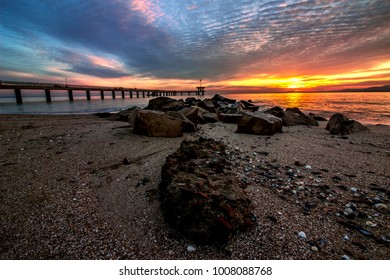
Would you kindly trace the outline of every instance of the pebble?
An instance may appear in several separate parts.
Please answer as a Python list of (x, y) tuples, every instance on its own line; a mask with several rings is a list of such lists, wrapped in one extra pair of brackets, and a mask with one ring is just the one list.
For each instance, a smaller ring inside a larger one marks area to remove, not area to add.
[(302, 231), (298, 233), (298, 236), (303, 239), (306, 239), (306, 235), (305, 232)]
[(370, 221), (366, 221), (366, 223), (365, 224), (370, 227), (375, 227), (378, 225)]
[(344, 235), (344, 238), (343, 236), (344, 241), (349, 241), (350, 239), (348, 235)]
[(351, 208), (347, 207), (344, 209), (344, 214), (347, 216), (352, 214), (354, 212)]
[(343, 255), (342, 258), (344, 260), (350, 260), (350, 257), (346, 255)]
[(326, 198), (326, 194), (322, 192), (318, 195), (322, 198)]
[(194, 246), (190, 245), (187, 246), (187, 251), (190, 252), (195, 252), (196, 250), (196, 248)]
[(306, 189), (302, 186), (299, 186), (298, 189), (298, 191), (304, 191)]
[(311, 169), (313, 168), (309, 165), (307, 165), (306, 164), (305, 169)]
[(353, 187), (349, 189), (353, 192), (357, 192), (357, 188), (356, 188)]
[(312, 251), (317, 252), (318, 252), (318, 248), (316, 246), (312, 246), (311, 249)]
[(376, 208), (380, 210), (384, 210), (388, 209), (388, 206), (386, 204), (380, 203), (378, 203), (374, 205), (375, 207)]

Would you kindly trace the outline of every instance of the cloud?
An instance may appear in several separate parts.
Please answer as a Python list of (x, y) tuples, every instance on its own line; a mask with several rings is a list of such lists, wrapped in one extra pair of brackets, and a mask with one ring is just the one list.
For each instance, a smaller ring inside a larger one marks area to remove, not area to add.
[[(243, 1), (234, 0), (220, 1), (194, 0), (190, 1), (125, 0), (105, 1), (38, 1), (17, 0), (13, 1), (0, 1), (2, 8), (0, 15), (3, 20), (0, 35), (16, 46), (16, 38), (24, 40), (26, 46), (30, 41), (46, 51), (34, 54), (32, 45), (30, 51), (19, 49), (19, 57), (37, 55), (37, 59), (26, 59), (31, 61), (44, 60), (43, 65), (37, 64), (36, 71), (45, 71), (45, 65), (57, 63), (61, 70), (99, 77), (120, 77), (128, 75), (167, 79), (192, 79), (205, 78), (218, 80), (264, 73), (270, 74), (285, 73), (308, 75), (320, 71), (327, 73), (340, 69), (344, 71), (357, 69), (363, 65), (367, 67), (380, 60), (390, 60), (390, 31), (388, 16), (390, 9), (390, 1), (305, 0)], [(91, 59), (93, 55), (107, 61), (119, 62), (115, 67)], [(15, 63), (8, 62), (0, 66), (4, 69)]]

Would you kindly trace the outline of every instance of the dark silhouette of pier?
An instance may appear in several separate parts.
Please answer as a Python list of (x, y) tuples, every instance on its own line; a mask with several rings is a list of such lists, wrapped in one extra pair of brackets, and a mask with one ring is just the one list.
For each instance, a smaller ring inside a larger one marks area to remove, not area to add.
[(49, 83), (23, 82), (11, 81), (0, 81), (0, 89), (13, 89), (15, 94), (17, 104), (23, 104), (22, 90), (32, 89), (37, 90), (45, 90), (46, 102), (49, 103), (52, 101), (51, 96), (51, 92), (55, 90), (68, 90), (68, 98), (70, 102), (74, 102), (73, 91), (79, 91), (81, 90), (86, 92), (86, 99), (91, 101), (91, 91), (100, 91), (101, 100), (104, 100), (104, 91), (110, 91), (112, 94), (112, 99), (116, 99), (118, 93), (120, 98), (124, 99), (128, 93), (130, 98), (143, 96), (143, 98), (147, 97), (189, 95), (194, 94), (198, 96), (205, 94), (205, 87), (196, 87), (196, 90), (169, 90), (149, 89), (145, 89), (121, 87), (94, 86), (86, 85), (75, 85), (71, 84)]

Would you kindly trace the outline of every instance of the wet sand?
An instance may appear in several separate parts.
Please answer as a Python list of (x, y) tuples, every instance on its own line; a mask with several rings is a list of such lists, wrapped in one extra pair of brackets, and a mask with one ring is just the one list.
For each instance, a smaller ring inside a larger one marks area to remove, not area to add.
[[(283, 127), (283, 133), (272, 136), (260, 136), (235, 133), (236, 125), (219, 123), (199, 126), (199, 131), (179, 138), (154, 138), (134, 134), (127, 123), (108, 120), (89, 115), (61, 116), (0, 115), (0, 194), (0, 259), (340, 259), (344, 256), (353, 259), (390, 259), (389, 189), (390, 185), (390, 126), (369, 126), (370, 131), (341, 137), (328, 135), (323, 122), (319, 127)], [(194, 139), (200, 135), (220, 140), (227, 144), (232, 156), (232, 163), (239, 177), (247, 183), (248, 195), (253, 203), (257, 224), (248, 231), (237, 233), (225, 246), (197, 245), (181, 236), (165, 224), (159, 207), (158, 192), (162, 166), (167, 155), (175, 151), (184, 139)], [(187, 245), (195, 245), (196, 252), (187, 252)], [(299, 237), (298, 232), (305, 232), (306, 239)]]

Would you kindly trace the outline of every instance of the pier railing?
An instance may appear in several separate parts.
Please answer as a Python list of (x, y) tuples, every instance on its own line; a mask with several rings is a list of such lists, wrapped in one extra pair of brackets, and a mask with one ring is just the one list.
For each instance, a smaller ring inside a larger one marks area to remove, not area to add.
[(115, 99), (117, 90), (121, 92), (121, 96), (124, 100), (127, 91), (129, 93), (129, 97), (133, 99), (133, 92), (138, 99), (142, 94), (142, 97), (159, 96), (174, 96), (187, 94), (188, 95), (194, 94), (197, 95), (204, 95), (205, 91), (205, 87), (197, 87), (197, 90), (170, 90), (150, 89), (146, 89), (122, 87), (95, 86), (91, 85), (82, 85), (54, 83), (23, 82), (15, 81), (0, 81), (0, 89), (14, 89), (17, 104), (23, 104), (22, 90), (29, 89), (45, 90), (46, 100), (49, 104), (51, 101), (51, 90), (67, 90), (68, 92), (69, 101), (73, 102), (73, 90), (81, 90), (85, 91), (87, 100), (91, 100), (90, 91), (100, 91), (100, 95), (102, 100), (104, 99), (104, 91), (112, 91), (112, 98)]

